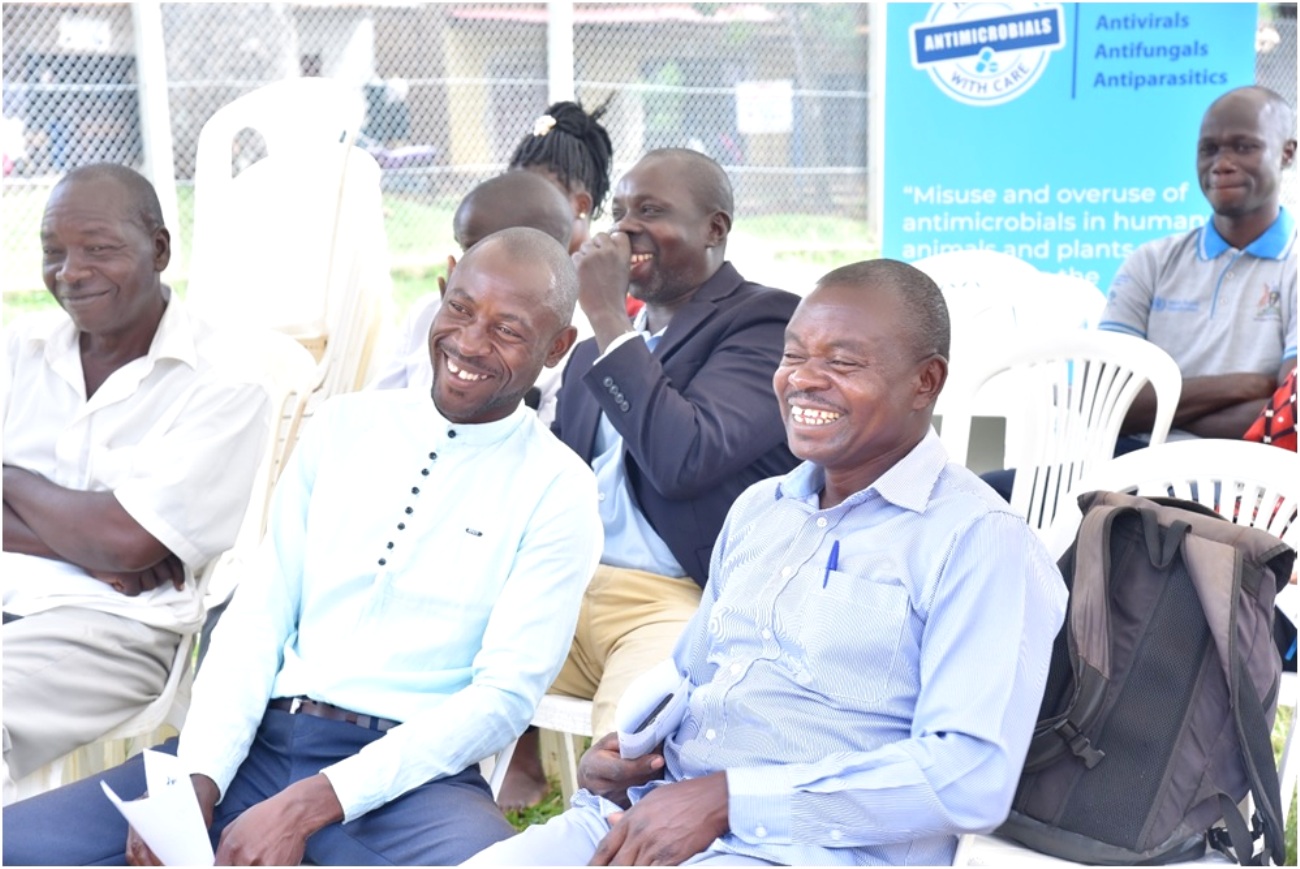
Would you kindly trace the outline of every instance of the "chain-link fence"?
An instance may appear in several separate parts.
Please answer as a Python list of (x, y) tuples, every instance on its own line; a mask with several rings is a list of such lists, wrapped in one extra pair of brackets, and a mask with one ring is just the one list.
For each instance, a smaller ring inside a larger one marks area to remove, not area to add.
[[(738, 193), (732, 257), (761, 256), (766, 268), (787, 258), (812, 275), (873, 250), (867, 217), (868, 3), (665, 4), (579, 3), (572, 6), (572, 74), (576, 95), (590, 107), (609, 101), (606, 123), (615, 145), (615, 175), (649, 148), (682, 145), (706, 151), (727, 167)], [(179, 251), (187, 251), (193, 200), (192, 180), (198, 132), (218, 107), (263, 84), (294, 75), (324, 75), (355, 84), (367, 107), (362, 142), (383, 165), (388, 232), (399, 293), (427, 289), (437, 263), (452, 249), (449, 216), (459, 198), (473, 184), (499, 170), (548, 100), (548, 5), (544, 3), (386, 3), (370, 5), (175, 2), (161, 4), (162, 41), (179, 208)], [(140, 165), (144, 156), (139, 89), (141, 12), (131, 4), (4, 3), (3, 8), (3, 128), (5, 180), (0, 228), (5, 292), (38, 287), (37, 223), (51, 184), (67, 168), (97, 159)], [(1257, 79), (1296, 102), (1296, 5), (1261, 6)], [(168, 276), (183, 288), (187, 262), (179, 255)], [(781, 283), (754, 268), (755, 277)]]

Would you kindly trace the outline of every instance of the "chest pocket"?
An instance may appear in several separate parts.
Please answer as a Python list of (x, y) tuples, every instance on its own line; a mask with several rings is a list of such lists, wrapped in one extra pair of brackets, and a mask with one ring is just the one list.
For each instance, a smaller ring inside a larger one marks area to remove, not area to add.
[(817, 589), (811, 596), (801, 622), (798, 638), (804, 654), (804, 664), (811, 678), (811, 686), (829, 697), (847, 701), (852, 705), (877, 705), (888, 696), (902, 665), (899, 658), (903, 634), (910, 614), (910, 599), (902, 585), (868, 580), (862, 577), (833, 570), (828, 575), (825, 588)]

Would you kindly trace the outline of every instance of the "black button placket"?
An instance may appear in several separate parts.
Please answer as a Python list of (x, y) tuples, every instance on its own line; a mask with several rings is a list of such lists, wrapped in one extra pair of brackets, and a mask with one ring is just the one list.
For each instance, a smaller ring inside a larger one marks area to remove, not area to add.
[[(387, 555), (393, 551), (401, 538), (400, 532), (404, 532), (407, 528), (407, 521), (400, 521), (396, 523), (397, 534), (384, 545), (384, 554), (376, 560), (379, 567), (385, 567), (388, 562)], [(412, 516), (415, 511), (415, 505), (422, 487), (418, 484), (411, 487), (409, 500), (402, 510), (403, 516)], [(428, 466), (420, 469), (421, 484), (430, 474), (432, 465), (438, 458), (436, 451), (429, 451), (428, 456)], [(449, 431), (449, 436), (455, 437), (455, 430)]]

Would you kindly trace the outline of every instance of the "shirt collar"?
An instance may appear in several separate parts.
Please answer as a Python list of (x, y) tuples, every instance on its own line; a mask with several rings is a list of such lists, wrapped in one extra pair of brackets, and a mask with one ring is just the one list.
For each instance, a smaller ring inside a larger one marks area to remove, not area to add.
[[(849, 507), (859, 504), (874, 492), (887, 501), (901, 508), (920, 513), (924, 511), (941, 473), (947, 464), (948, 456), (932, 426), (922, 441), (871, 485), (845, 499), (840, 506)], [(804, 462), (784, 477), (776, 487), (775, 499), (790, 498), (807, 500), (820, 493), (824, 485), (824, 468), (811, 462)]]
[[(1287, 258), (1295, 240), (1295, 226), (1293, 218), (1285, 207), (1280, 206), (1278, 216), (1265, 232), (1245, 248), (1244, 252), (1261, 259), (1281, 260)], [(1218, 233), (1212, 218), (1202, 229), (1199, 255), (1202, 260), (1212, 260), (1231, 249), (1231, 245)]]
[[(146, 357), (152, 364), (164, 358), (176, 359), (192, 368), (198, 368), (198, 354), (194, 338), (194, 325), (182, 301), (176, 293), (168, 288), (168, 302), (155, 333)], [(66, 313), (51, 318), (47, 326), (33, 334), (30, 340), (44, 346), (46, 358), (52, 361), (52, 357), (80, 352), (79, 340), (80, 332)]]
[(430, 398), (428, 404), (435, 421), (435, 441), (439, 448), (467, 446), (485, 446), (505, 441), (528, 422), (530, 416), (535, 419), (536, 414), (521, 401), (515, 411), (503, 418), (492, 422), (475, 424), (455, 423), (445, 418), (437, 409)]

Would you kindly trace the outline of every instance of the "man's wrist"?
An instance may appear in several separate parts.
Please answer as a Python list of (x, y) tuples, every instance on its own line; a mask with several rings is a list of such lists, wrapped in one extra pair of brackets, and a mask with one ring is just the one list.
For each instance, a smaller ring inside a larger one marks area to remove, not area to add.
[(331, 823), (343, 820), (344, 811), (329, 779), (322, 772), (289, 785), (279, 796), (287, 801), (287, 808), (291, 812), (293, 826), (307, 837)]

